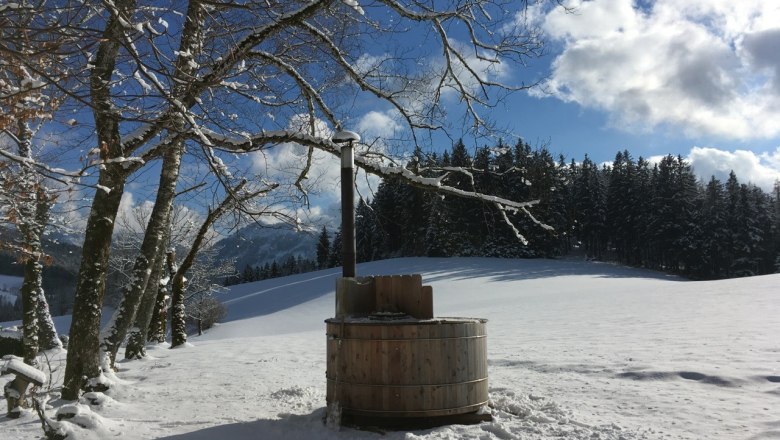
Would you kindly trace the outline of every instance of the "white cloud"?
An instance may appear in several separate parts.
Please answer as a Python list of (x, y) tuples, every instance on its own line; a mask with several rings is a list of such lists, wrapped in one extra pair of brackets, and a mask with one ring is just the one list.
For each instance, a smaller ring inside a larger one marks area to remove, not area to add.
[[(312, 219), (319, 223), (318, 218), (331, 216), (331, 212), (322, 212), (319, 204), (331, 205), (340, 198), (341, 168), (339, 157), (315, 149), (312, 154), (312, 162), (304, 185), (312, 197), (312, 205), (310, 214), (304, 215), (301, 211), (295, 214), (303, 220)], [(292, 192), (298, 192), (292, 185), (298, 177), (306, 164), (308, 149), (300, 145), (287, 143), (279, 145), (270, 151), (251, 153), (252, 170), (266, 179), (283, 184)], [(354, 128), (375, 153), (385, 153), (384, 139), (391, 136), (403, 127), (392, 118), (393, 112), (370, 111), (359, 119)], [(368, 176), (358, 169), (356, 180), (358, 195), (369, 198), (378, 185), (380, 179), (372, 175)], [(333, 132), (325, 122), (317, 120), (315, 132), (318, 137), (332, 138)], [(290, 129), (308, 130), (309, 125), (305, 117), (295, 118), (289, 125)], [(362, 142), (355, 146), (358, 153), (367, 147)]]
[(761, 0), (658, 0), (648, 7), (639, 7), (630, 0), (594, 0), (569, 2), (577, 12), (567, 13), (560, 8), (550, 10), (543, 18), (542, 24), (548, 36), (564, 45), (562, 51), (554, 60), (548, 90), (560, 99), (609, 112), (613, 125), (632, 130), (646, 130), (665, 125), (679, 129), (689, 136), (708, 135), (737, 139), (770, 138), (780, 135), (780, 50), (780, 10), (775, 3)]
[(726, 151), (710, 147), (692, 147), (688, 159), (698, 177), (707, 182), (712, 175), (724, 182), (732, 169), (741, 183), (751, 183), (767, 191), (771, 191), (776, 180), (780, 179), (780, 146), (772, 153), (757, 154), (751, 151), (744, 150)]
[(364, 141), (369, 142), (373, 139), (380, 138), (387, 139), (393, 137), (404, 128), (393, 116), (397, 112), (389, 111), (384, 112), (374, 111), (370, 111), (361, 117), (357, 124), (356, 128)]
[(129, 233), (142, 234), (146, 226), (146, 222), (153, 206), (153, 202), (148, 200), (137, 201), (133, 193), (127, 190), (123, 192), (115, 222), (114, 234), (123, 233)]

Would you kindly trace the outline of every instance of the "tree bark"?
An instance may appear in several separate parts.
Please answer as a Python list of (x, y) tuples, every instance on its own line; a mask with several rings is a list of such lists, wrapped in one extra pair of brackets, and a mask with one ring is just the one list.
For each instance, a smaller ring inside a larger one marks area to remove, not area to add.
[(186, 316), (184, 302), (184, 275), (178, 271), (171, 284), (172, 292), (171, 317), (171, 328), (172, 336), (171, 349), (187, 343), (186, 322)]
[(77, 279), (72, 321), (69, 334), (70, 338), (62, 395), (64, 400), (77, 400), (80, 390), (88, 388), (88, 380), (99, 377), (101, 373), (99, 346), (101, 311), (105, 290), (105, 282), (113, 227), (124, 187), (124, 179), (119, 172), (108, 167), (100, 173), (99, 183), (112, 191), (107, 193), (102, 190), (96, 191), (86, 229), (89, 233), (85, 237), (82, 259)]
[(157, 294), (160, 289), (160, 280), (164, 271), (165, 263), (165, 250), (166, 239), (161, 247), (155, 259), (155, 264), (145, 290), (132, 327), (129, 332), (128, 341), (125, 350), (125, 359), (140, 359), (146, 356), (145, 346), (147, 333), (156, 301)]
[[(146, 230), (140, 253), (135, 262), (130, 282), (123, 293), (122, 300), (102, 338), (102, 347), (113, 367), (118, 349), (126, 336), (131, 323), (134, 322), (141, 298), (148, 288), (149, 276), (155, 264), (154, 260), (160, 253), (164, 234), (169, 230), (170, 216), (184, 148), (183, 141), (178, 141), (164, 153), (159, 185), (154, 207)], [(182, 32), (174, 77), (179, 80), (173, 88), (173, 96), (177, 98), (187, 93), (187, 85), (192, 79), (194, 68), (191, 62), (202, 51), (202, 27), (205, 11), (202, 4), (196, 0), (192, 0), (188, 5), (187, 17)], [(179, 131), (185, 129), (185, 118), (183, 114), (177, 113), (172, 116), (171, 129)]]
[[(35, 292), (38, 297), (36, 311), (38, 323), (39, 349), (46, 350), (62, 347), (62, 343), (59, 338), (51, 316), (50, 310), (42, 284), (42, 266), (39, 264), (36, 269), (37, 288)], [(35, 242), (38, 244), (37, 252), (39, 256), (43, 256), (43, 251), (41, 243), (41, 239), (44, 230), (49, 221), (49, 212), (51, 207), (51, 203), (43, 187), (39, 186), (37, 190), (36, 207), (36, 223), (40, 229), (36, 231), (37, 233)]]
[[(120, 163), (107, 162), (102, 165), (95, 194), (88, 219), (81, 263), (77, 279), (72, 321), (69, 334), (70, 340), (63, 385), (62, 398), (66, 400), (77, 400), (81, 389), (101, 389), (105, 386), (92, 386), (89, 380), (99, 377), (101, 373), (100, 344), (100, 325), (110, 247), (113, 229), (128, 172)], [(90, 75), (90, 93), (97, 137), (97, 146), (102, 160), (106, 161), (124, 156), (119, 129), (120, 115), (111, 98), (112, 81), (120, 48), (126, 31), (124, 24), (131, 22), (130, 17), (135, 7), (135, 0), (115, 2), (96, 53)]]
[[(41, 238), (49, 220), (50, 201), (46, 192), (39, 182), (39, 177), (26, 165), (21, 168), (19, 179), (23, 187), (17, 209), (19, 216), (17, 227), (29, 255), (22, 255), (25, 260), (24, 281), (22, 289), (23, 327), (23, 342), (25, 363), (35, 365), (35, 358), (40, 349), (50, 349), (61, 345), (52, 321), (42, 286), (42, 264), (43, 252), (41, 242)], [(18, 149), (21, 157), (32, 158), (32, 132), (26, 120), (19, 120), (17, 125), (19, 142)]]
[(147, 340), (150, 342), (164, 343), (166, 339), (167, 327), (167, 317), (169, 305), (171, 281), (176, 272), (175, 263), (175, 253), (172, 249), (166, 252), (166, 267), (168, 280), (166, 284), (159, 286), (153, 312), (151, 321), (149, 327)]
[(25, 263), (24, 280), (21, 290), (23, 318), (22, 332), (23, 352), (24, 362), (30, 365), (36, 365), (36, 359), (39, 349), (38, 324), (38, 317), (37, 313), (38, 305), (38, 298), (37, 291), (41, 282), (40, 278), (41, 266), (37, 259), (30, 259)]
[(131, 325), (135, 320), (142, 297), (147, 290), (156, 290), (154, 286), (149, 287), (151, 273), (157, 265), (155, 261), (163, 252), (166, 233), (170, 228), (171, 213), (180, 167), (183, 150), (183, 145), (180, 144), (166, 151), (162, 162), (160, 179), (156, 199), (145, 233), (139, 254), (135, 261), (130, 281), (125, 287), (120, 304), (112, 317), (111, 322), (103, 333), (101, 347), (109, 359), (110, 365), (114, 365), (117, 352), (125, 338)]
[(50, 313), (50, 309), (43, 290), (42, 286), (37, 292), (38, 296), (37, 312), (38, 324), (39, 348), (42, 350), (48, 350), (62, 347), (62, 341), (60, 340)]

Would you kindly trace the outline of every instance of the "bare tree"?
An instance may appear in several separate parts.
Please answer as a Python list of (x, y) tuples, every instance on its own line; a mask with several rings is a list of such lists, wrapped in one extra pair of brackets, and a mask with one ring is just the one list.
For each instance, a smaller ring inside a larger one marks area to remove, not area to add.
[[(4, 220), (14, 224), (19, 233), (18, 244), (4, 243), (0, 245), (12, 249), (24, 264), (24, 280), (21, 291), (23, 318), (23, 342), (25, 363), (34, 364), (39, 349), (49, 349), (61, 346), (49, 310), (42, 283), (42, 270), (49, 257), (43, 251), (42, 240), (44, 232), (50, 221), (50, 211), (56, 196), (46, 185), (44, 177), (38, 174), (33, 165), (34, 134), (41, 121), (47, 120), (59, 105), (62, 98), (29, 67), (5, 64), (0, 71), (0, 149), (5, 160), (0, 161), (0, 214)], [(0, 19), (0, 39), (20, 53), (28, 55), (28, 63), (38, 70), (45, 71), (49, 68), (47, 61), (30, 50), (30, 36), (14, 27), (5, 27), (6, 20)], [(22, 10), (12, 15), (21, 23), (28, 23), (34, 18), (30, 10)], [(4, 144), (16, 147), (16, 152), (4, 149)]]
[[(309, 174), (315, 150), (338, 156), (340, 151), (317, 126), (340, 130), (354, 112), (354, 98), (391, 109), (394, 116), (405, 128), (407, 146), (421, 143), (431, 131), (448, 132), (453, 115), (464, 118), (455, 124), (483, 134), (491, 125), (483, 113), (497, 103), (505, 93), (532, 86), (524, 83), (509, 85), (499, 82), (505, 69), (519, 65), (542, 49), (537, 32), (514, 14), (526, 6), (525, 2), (472, 0), (432, 3), (409, 0), (382, 0), (374, 2), (327, 0), (261, 0), (237, 3), (190, 0), (184, 12), (178, 3), (167, 9), (133, 0), (97, 3), (36, 1), (37, 20), (27, 25), (29, 31), (57, 42), (49, 51), (61, 74), (73, 80), (61, 82), (56, 74), (46, 77), (49, 82), (64, 83), (72, 105), (89, 108), (94, 118), (92, 164), (99, 167), (77, 286), (63, 397), (74, 400), (102, 370), (99, 353), (99, 324), (112, 231), (126, 180), (140, 167), (175, 150), (199, 154), (215, 170), (228, 167), (223, 159), (238, 151), (272, 154), (271, 149), (287, 142), (303, 146), (307, 151), (290, 182), (305, 204)], [(380, 176), (396, 176), (407, 182), (441, 192), (485, 200), (503, 210), (523, 211), (534, 202), (519, 203), (447, 186), (443, 179), (424, 179), (382, 157), (373, 145), (364, 145), (356, 160), (359, 167)], [(0, 43), (0, 52), (21, 66), (28, 61)], [(397, 34), (409, 32), (421, 36), (405, 47)], [(155, 255), (148, 251), (144, 265), (150, 268)], [(303, 127), (291, 122), (304, 121)]]
[[(274, 190), (277, 185), (270, 185), (252, 190), (244, 190), (247, 183), (244, 179), (227, 193), (223, 201), (213, 209), (209, 209), (208, 215), (201, 225), (189, 250), (174, 274), (171, 281), (172, 297), (171, 316), (172, 338), (171, 348), (184, 344), (187, 338), (186, 324), (185, 293), (187, 280), (185, 277), (196, 264), (196, 258), (202, 248), (206, 246), (207, 234), (216, 221), (232, 209), (249, 201)], [(189, 284), (190, 290), (190, 298), (201, 299), (211, 295), (215, 288), (208, 276), (209, 271), (203, 274), (203, 270), (198, 270), (200, 276), (195, 277)], [(218, 273), (219, 276), (224, 276), (224, 273)]]

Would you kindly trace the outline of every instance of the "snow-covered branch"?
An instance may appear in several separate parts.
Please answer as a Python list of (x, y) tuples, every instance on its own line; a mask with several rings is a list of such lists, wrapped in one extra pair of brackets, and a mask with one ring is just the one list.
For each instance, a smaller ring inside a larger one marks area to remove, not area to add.
[[(435, 177), (423, 177), (403, 167), (397, 166), (387, 166), (375, 160), (375, 156), (356, 154), (355, 159), (356, 166), (371, 174), (384, 178), (397, 178), (410, 185), (442, 194), (456, 196), (496, 204), (508, 209), (519, 210), (538, 204), (540, 200), (535, 200), (519, 202), (473, 191), (468, 191), (441, 183), (445, 176)], [(287, 142), (291, 142), (318, 149), (340, 158), (340, 146), (327, 139), (291, 131), (280, 130), (260, 133), (247, 139), (243, 138), (232, 138), (217, 135), (213, 133), (203, 132), (211, 138), (211, 143), (216, 147), (235, 152), (245, 152), (262, 150), (271, 146)]]

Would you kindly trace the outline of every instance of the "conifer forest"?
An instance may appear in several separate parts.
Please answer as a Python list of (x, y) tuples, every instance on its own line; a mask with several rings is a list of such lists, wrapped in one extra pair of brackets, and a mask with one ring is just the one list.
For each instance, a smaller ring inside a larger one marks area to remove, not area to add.
[(641, 158), (634, 159), (628, 151), (618, 152), (611, 164), (596, 164), (586, 156), (581, 162), (554, 156), (544, 147), (535, 149), (521, 140), (512, 147), (502, 144), (480, 148), (472, 156), (461, 141), (440, 155), (423, 153), (418, 150), (407, 166), (424, 175), (427, 169), (472, 170), (465, 175), (456, 176), (457, 185), (514, 200), (539, 200), (532, 213), (542, 223), (552, 226), (553, 230), (545, 229), (523, 218), (513, 219), (519, 223), (527, 241), (512, 239), (514, 232), (491, 204), (451, 197), (444, 197), (388, 179), (381, 183), (371, 201), (359, 201), (356, 216), (358, 262), (398, 256), (474, 256), (546, 258), (572, 255), (665, 271), (695, 279), (718, 279), (774, 273), (780, 268), (780, 183), (776, 183), (771, 195), (732, 173), (724, 183), (713, 177), (704, 182), (698, 180), (689, 164), (681, 157), (665, 156), (657, 164)]

